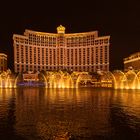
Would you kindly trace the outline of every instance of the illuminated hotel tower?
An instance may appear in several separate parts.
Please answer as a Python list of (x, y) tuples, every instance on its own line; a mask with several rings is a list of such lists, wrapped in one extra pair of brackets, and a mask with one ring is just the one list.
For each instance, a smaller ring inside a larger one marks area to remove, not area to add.
[(98, 37), (98, 31), (87, 32), (81, 33), (77, 33), (65, 34), (65, 29), (66, 28), (61, 25), (57, 28), (57, 34), (55, 33), (50, 33), (40, 32), (29, 30), (25, 30), (24, 35), (20, 35), (14, 34), (13, 37), (14, 43), (13, 41), (14, 51), (14, 62), (15, 72), (39, 71), (44, 70), (63, 70), (84, 71), (94, 72), (99, 69), (104, 71), (108, 71), (109, 69), (109, 44), (110, 36), (106, 36)]
[(7, 55), (3, 53), (0, 53), (0, 72), (6, 71), (7, 69)]

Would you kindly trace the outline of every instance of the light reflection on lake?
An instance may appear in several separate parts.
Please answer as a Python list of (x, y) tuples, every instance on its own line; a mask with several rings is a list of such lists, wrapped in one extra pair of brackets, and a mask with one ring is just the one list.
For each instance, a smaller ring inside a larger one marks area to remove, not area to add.
[(140, 139), (140, 90), (125, 90), (95, 89), (91, 88), (69, 89), (54, 89), (32, 88), (24, 88), (22, 89), (0, 89), (0, 140), (7, 139), (22, 140), (44, 140), (53, 139), (53, 137), (62, 133), (69, 132), (71, 136), (71, 139), (80, 140), (111, 140)]

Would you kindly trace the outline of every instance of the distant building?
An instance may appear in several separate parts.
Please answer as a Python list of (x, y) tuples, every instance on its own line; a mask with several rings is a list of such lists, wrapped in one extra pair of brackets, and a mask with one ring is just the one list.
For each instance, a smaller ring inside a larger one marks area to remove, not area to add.
[(23, 81), (38, 81), (38, 73), (35, 73), (30, 72), (26, 73), (24, 74), (23, 72)]
[(7, 55), (3, 53), (0, 53), (0, 72), (8, 70), (7, 69)]
[(136, 52), (138, 53), (131, 54), (129, 57), (125, 58), (124, 59), (124, 70), (126, 71), (130, 69), (139, 70), (140, 70), (140, 52)]
[(49, 33), (33, 31), (29, 30), (25, 30), (24, 35), (19, 35), (15, 34), (13, 35), (14, 57), (14, 64), (15, 72), (39, 71), (44, 70), (62, 70), (85, 71), (94, 72), (98, 69), (105, 71), (109, 71), (109, 44), (110, 36), (105, 36), (99, 37), (98, 35), (98, 31), (87, 32), (81, 33), (77, 33), (65, 34), (65, 29), (66, 28), (61, 25), (57, 28), (57, 33)]

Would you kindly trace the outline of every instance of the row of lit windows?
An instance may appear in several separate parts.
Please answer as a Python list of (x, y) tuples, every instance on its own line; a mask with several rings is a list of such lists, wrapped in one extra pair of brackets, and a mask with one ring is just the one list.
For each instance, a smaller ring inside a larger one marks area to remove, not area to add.
[[(72, 59), (69, 58), (71, 57), (67, 57), (66, 62), (69, 63), (73, 64), (77, 63), (75, 64), (82, 64), (80, 63), (87, 64), (91, 64), (89, 63), (93, 64), (94, 62), (97, 63), (100, 61), (101, 63), (105, 63), (103, 62), (107, 63), (108, 58), (103, 59), (103, 57), (98, 58), (96, 55), (95, 59), (96, 58), (95, 60), (93, 56), (90, 60), (88, 56), (87, 59), (84, 55), (83, 58), (79, 57), (79, 60), (76, 56), (75, 59), (70, 58)], [(24, 59), (25, 58), (21, 57), (21, 61), (23, 64), (26, 59), (26, 63), (30, 63), (33, 64), (31, 63), (45, 64), (45, 62), (50, 64), (55, 64), (57, 59), (55, 58), (54, 60), (51, 56), (49, 60), (49, 61), (43, 57), (42, 58), (42, 62), (39, 58), (38, 60), (38, 62), (34, 56), (34, 62), (33, 60), (30, 56), (30, 59), (28, 59), (28, 57)], [(60, 57), (60, 62), (63, 63), (65, 62), (65, 60), (64, 59)], [(17, 62), (20, 62), (18, 57)], [(46, 60), (48, 61), (43, 61)]]
[(1, 55), (0, 60), (7, 60), (7, 57), (2, 57)]
[[(108, 43), (104, 43), (100, 42), (99, 44), (99, 41), (90, 41), (86, 42), (82, 42), (68, 43), (66, 41), (66, 46), (69, 47), (77, 47), (84, 46), (95, 45), (99, 45), (106, 44)], [(56, 43), (52, 42), (29, 42), (29, 46), (30, 45), (44, 46), (51, 47), (57, 47), (57, 45), (60, 46), (65, 46), (65, 42), (60, 42)], [(28, 44), (28, 43), (24, 43), (27, 44)], [(18, 41), (17, 43), (19, 43)]]
[[(55, 49), (41, 48), (37, 48), (29, 46), (29, 53), (28, 50), (28, 46), (25, 46), (25, 51), (24, 53), (24, 48), (22, 44), (21, 48), (18, 44), (17, 49), (17, 62), (21, 62), (31, 63), (45, 64), (46, 61), (46, 64), (51, 63), (49, 64), (57, 63), (63, 64), (66, 60), (69, 65), (71, 62), (72, 66), (74, 64), (94, 64), (94, 61), (95, 61), (98, 64), (100, 60), (100, 63), (107, 63), (108, 61), (108, 46), (99, 47), (93, 48), (73, 49), (67, 49), (67, 55), (64, 55), (64, 50), (65, 49), (61, 48), (57, 50)], [(38, 59), (36, 59), (36, 56), (38, 56)], [(90, 54), (91, 52), (91, 56), (89, 59)], [(95, 60), (94, 60), (94, 56), (95, 56)], [(21, 61), (20, 60), (19, 58), (21, 58)], [(31, 56), (34, 55), (34, 57)], [(60, 61), (58, 60), (59, 58), (60, 60)], [(45, 54), (46, 51), (46, 56)], [(65, 61), (64, 59), (65, 56)], [(103, 50), (104, 48), (104, 52)], [(79, 53), (78, 51), (79, 49)], [(81, 51), (82, 49), (82, 53)], [(41, 54), (41, 58), (40, 56)], [(100, 58), (99, 56), (100, 54)], [(94, 53), (95, 51), (95, 54)]]
[(94, 39), (94, 35), (93, 34), (91, 35), (77, 36), (75, 36), (67, 37), (67, 35), (65, 36), (66, 35), (61, 35), (60, 37), (60, 35), (57, 37), (51, 36), (44, 36), (46, 35), (40, 36), (42, 35), (29, 34), (28, 37), (29, 35), (29, 39), (33, 39), (42, 40), (50, 40), (57, 41), (55, 40), (59, 37), (62, 38), (66, 37), (68, 40), (76, 40), (74, 39), (79, 40), (87, 40)]
[[(51, 46), (55, 47), (57, 43), (58, 44), (64, 44), (65, 40), (65, 38), (64, 37), (52, 38), (51, 37), (44, 39), (46, 38), (42, 39), (44, 38), (40, 39), (42, 38), (33, 38), (29, 37), (29, 40), (27, 39), (17, 37), (16, 36), (15, 41), (18, 43), (38, 45), (41, 46), (39, 45), (44, 46)], [(109, 39), (108, 38), (106, 39), (100, 39), (99, 41), (98, 37), (95, 41), (94, 38), (95, 37), (90, 38), (86, 37), (76, 37), (72, 38), (66, 38), (66, 42), (67, 46), (72, 46), (70, 45), (74, 46), (74, 45), (78, 46), (79, 43), (79, 46), (84, 45), (82, 46), (89, 45), (96, 45), (103, 44), (107, 44), (109, 43)]]
[(106, 65), (91, 66), (87, 66), (77, 67), (79, 66), (72, 67), (58, 66), (54, 67), (48, 66), (44, 67), (43, 65), (43, 67), (39, 66), (31, 66), (25, 65), (27, 66), (21, 65), (21, 68), (18, 64), (16, 68), (18, 72), (19, 71), (34, 71), (49, 70), (53, 70), (64, 69), (71, 70), (86, 71), (94, 71), (95, 69), (98, 70), (96, 69), (104, 70), (108, 70), (108, 66)]
[[(62, 60), (61, 58), (60, 63), (56, 63), (55, 59), (54, 61), (51, 60), (47, 63), (46, 64), (43, 60), (42, 63), (40, 61), (36, 62), (36, 61), (33, 63), (32, 63), (31, 59), (30, 61), (27, 61), (29, 62), (25, 64), (38, 64), (41, 65), (39, 64), (46, 65), (57, 65), (60, 64), (58, 65), (62, 64), (64, 65), (64, 64), (67, 65), (88, 65), (99, 64), (99, 62), (97, 59), (94, 63), (94, 60), (90, 61), (87, 59), (87, 62), (84, 58), (82, 61), (80, 59), (79, 63), (77, 59), (75, 62), (73, 60), (69, 61), (68, 59), (66, 64), (65, 64), (64, 60)], [(107, 64), (107, 61), (102, 61), (104, 60), (100, 59), (100, 64)], [(19, 61), (16, 62), (19, 63)], [(20, 62), (23, 63), (25, 62)]]
[[(74, 51), (72, 50), (77, 51), (79, 50), (80, 53), (83, 49), (84, 53), (86, 51), (90, 51), (90, 49), (95, 49), (97, 54), (98, 52), (98, 50), (106, 52), (108, 48), (108, 46), (97, 46), (99, 47), (96, 47), (92, 48), (94, 47), (88, 48), (81, 48), (77, 49), (79, 48), (75, 49), (71, 49), (61, 48), (60, 49), (61, 50), (65, 50), (70, 51), (68, 50)], [(58, 51), (59, 49), (59, 48), (55, 49), (46, 48), (38, 48), (30, 46), (24, 46), (22, 45), (21, 44), (21, 48), (23, 48), (22, 51), (24, 48), (23, 47), (25, 47), (25, 52), (27, 53), (29, 51), (30, 52), (35, 51), (37, 48), (38, 51), (42, 49), (42, 50), (47, 51), (49, 49), (50, 51), (55, 50), (53, 51)], [(16, 44), (17, 52), (19, 52), (20, 47), (18, 44), (17, 46)], [(28, 47), (30, 48), (28, 51)]]
[(6, 60), (2, 60), (1, 58), (0, 63), (0, 65), (4, 65), (8, 63), (7, 62)]

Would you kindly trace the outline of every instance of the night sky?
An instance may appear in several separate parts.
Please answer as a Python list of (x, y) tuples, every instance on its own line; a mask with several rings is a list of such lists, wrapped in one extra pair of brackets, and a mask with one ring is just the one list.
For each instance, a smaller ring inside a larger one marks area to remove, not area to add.
[(23, 0), (25, 1), (19, 0), (16, 1), (12, 0), (4, 0), (6, 1), (1, 1), (0, 6), (0, 52), (5, 52), (8, 56), (8, 67), (13, 70), (13, 42), (12, 37), (14, 33), (19, 34), (23, 34), (25, 29), (29, 29), (37, 31), (48, 32), (52, 32), (56, 33), (56, 27), (61, 24), (66, 27), (66, 33), (83, 32), (98, 30), (99, 32), (99, 36), (107, 35), (111, 35), (110, 46), (110, 70), (119, 69), (123, 69), (123, 58), (128, 56), (132, 53), (136, 53), (134, 52), (140, 51), (140, 1), (138, 0), (90, 0), (92, 1), (86, 0), (54, 0), (56, 1), (50, 0), (43, 0), (45, 1), (37, 0)]

